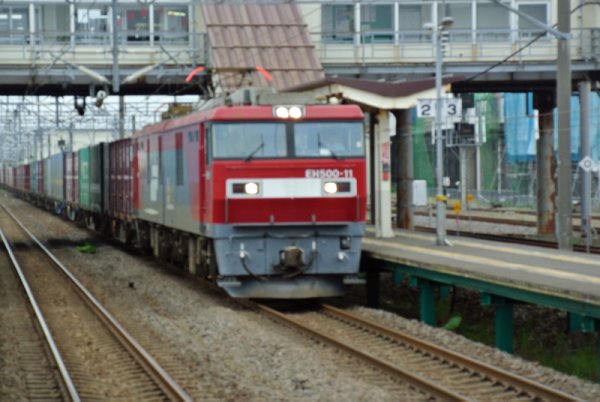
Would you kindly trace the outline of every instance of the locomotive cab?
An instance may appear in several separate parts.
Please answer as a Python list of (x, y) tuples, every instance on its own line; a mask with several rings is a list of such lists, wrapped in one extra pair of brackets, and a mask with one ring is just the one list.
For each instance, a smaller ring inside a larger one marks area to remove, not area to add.
[(231, 296), (259, 298), (301, 298), (335, 296), (344, 293), (344, 282), (355, 282), (360, 260), (360, 240), (363, 234), (366, 203), (366, 170), (364, 152), (363, 115), (356, 105), (270, 105), (221, 106), (207, 122), (207, 171), (211, 181), (208, 234), (213, 239), (218, 268), (218, 282)]

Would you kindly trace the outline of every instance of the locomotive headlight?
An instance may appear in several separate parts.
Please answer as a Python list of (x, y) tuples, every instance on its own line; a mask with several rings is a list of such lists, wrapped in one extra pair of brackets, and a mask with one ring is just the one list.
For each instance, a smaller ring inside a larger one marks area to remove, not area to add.
[(300, 105), (278, 105), (273, 107), (273, 115), (278, 118), (285, 119), (291, 118), (292, 119), (299, 119), (305, 115), (305, 108)]
[(249, 195), (254, 196), (259, 194), (260, 190), (260, 183), (256, 181), (242, 181), (240, 182), (236, 182), (231, 184), (230, 189), (228, 193), (235, 196), (247, 196)]
[(289, 117), (294, 118), (292, 119), (297, 119), (301, 117), (302, 117), (303, 113), (301, 108), (297, 106), (293, 106), (289, 108)]
[(252, 182), (250, 182), (245, 184), (244, 189), (245, 193), (250, 195), (254, 195), (258, 194), (259, 190), (259, 188), (258, 183)]
[(290, 117), (290, 112), (288, 108), (283, 106), (279, 106), (275, 108), (274, 112), (276, 117), (281, 118), (286, 118)]
[(338, 189), (338, 187), (337, 183), (333, 182), (325, 182), (323, 186), (324, 191), (329, 194), (333, 194), (337, 193)]

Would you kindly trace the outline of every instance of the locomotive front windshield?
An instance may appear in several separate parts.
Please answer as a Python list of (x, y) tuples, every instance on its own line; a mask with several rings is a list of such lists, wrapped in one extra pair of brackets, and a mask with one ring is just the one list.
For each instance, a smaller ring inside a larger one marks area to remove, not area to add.
[(231, 123), (223, 124), (213, 124), (212, 135), (212, 154), (214, 158), (221, 159), (242, 159), (250, 157), (261, 158), (285, 157), (287, 153), (286, 128), (285, 124), (281, 123)]
[(331, 158), (360, 157), (364, 156), (363, 122), (328, 122), (298, 122), (290, 123), (272, 122), (250, 123), (213, 123), (212, 128), (212, 134), (210, 138), (213, 159), (242, 159), (246, 160), (262, 158), (304, 158), (308, 157)]
[(294, 124), (294, 143), (295, 155), (301, 157), (316, 157), (320, 156), (351, 157), (363, 156), (364, 152), (364, 144), (362, 130), (362, 123), (350, 122), (303, 122)]

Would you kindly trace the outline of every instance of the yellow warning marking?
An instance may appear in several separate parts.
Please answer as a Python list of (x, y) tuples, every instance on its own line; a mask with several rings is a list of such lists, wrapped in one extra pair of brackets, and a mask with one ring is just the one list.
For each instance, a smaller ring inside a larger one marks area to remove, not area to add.
[(458, 201), (456, 201), (453, 206), (454, 211), (457, 215), (458, 214), (461, 212), (462, 208), (462, 206), (460, 202)]
[[(584, 258), (574, 255), (554, 255), (550, 253), (533, 250), (524, 250), (516, 248), (480, 243), (459, 240), (455, 237), (452, 237), (451, 242), (456, 245), (460, 245), (465, 247), (476, 248), (498, 252), (505, 252), (511, 254), (516, 254), (524, 256), (530, 256), (560, 261), (572, 264), (574, 263), (600, 267), (600, 261), (590, 258)], [(395, 232), (396, 236), (413, 238), (418, 239), (433, 241), (431, 236), (424, 235), (420, 235), (416, 233), (399, 232)]]
[(566, 279), (575, 280), (588, 283), (600, 284), (600, 277), (596, 277), (583, 274), (572, 273), (554, 269), (495, 260), (490, 258), (472, 256), (467, 254), (450, 252), (432, 248), (428, 248), (417, 246), (411, 246), (403, 244), (385, 242), (381, 243), (374, 239), (367, 238), (363, 238), (363, 243), (388, 247), (401, 250), (406, 250), (431, 256), (435, 256), (458, 260), (462, 262), (470, 262), (486, 266), (494, 266), (515, 271), (549, 275), (555, 277)]
[(435, 197), (436, 201), (447, 201), (448, 199), (448, 197), (443, 195), (438, 195)]

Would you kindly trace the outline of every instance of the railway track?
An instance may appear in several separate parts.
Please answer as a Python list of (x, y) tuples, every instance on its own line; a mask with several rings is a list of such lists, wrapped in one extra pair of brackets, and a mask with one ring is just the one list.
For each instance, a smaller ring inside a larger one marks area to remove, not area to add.
[[(18, 265), (12, 271), (12, 250), (0, 247), (0, 306), (2, 304), (0, 332), (0, 354), (6, 359), (0, 373), (3, 382), (18, 384), (19, 394), (28, 400), (60, 401), (65, 400), (78, 400), (78, 396), (58, 351), (54, 341), (41, 316), (39, 308), (28, 287), (20, 283), (19, 279), (23, 274)], [(0, 386), (0, 400), (10, 400), (14, 395), (3, 392)], [(0, 242), (7, 242), (6, 237), (0, 228)]]
[(310, 336), (327, 342), (361, 359), (401, 381), (437, 400), (452, 401), (478, 400), (543, 401), (573, 401), (578, 399), (570, 395), (443, 348), (393, 329), (387, 328), (346, 311), (327, 305), (321, 305), (318, 309), (307, 312), (283, 312), (265, 305), (258, 305), (259, 309), (270, 316), (306, 333)]
[(54, 359), (61, 372), (62, 388), (69, 391), (58, 399), (71, 400), (105, 399), (136, 400), (192, 400), (186, 393), (169, 375), (110, 314), (54, 255), (21, 224), (3, 205), (0, 209), (0, 226), (5, 230), (1, 237), (16, 269), (21, 272), (19, 276), (27, 292), (38, 301), (37, 308), (40, 325), (53, 335), (53, 340), (47, 341), (52, 347)]

